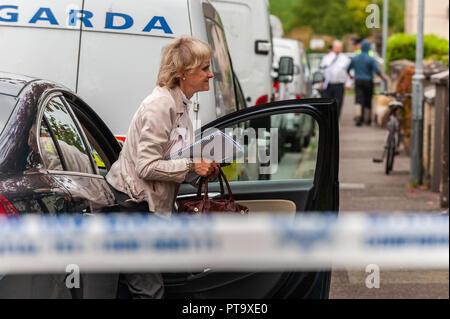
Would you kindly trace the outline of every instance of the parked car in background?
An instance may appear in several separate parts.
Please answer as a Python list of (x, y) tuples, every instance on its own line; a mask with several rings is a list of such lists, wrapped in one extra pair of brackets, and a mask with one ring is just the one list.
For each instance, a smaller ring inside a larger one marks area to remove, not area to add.
[[(267, 0), (209, 0), (217, 11), (223, 24), (234, 70), (240, 82), (247, 106), (260, 105), (267, 103), (274, 100), (273, 87), (273, 74), (272, 65), (273, 61), (272, 38), (270, 24), (268, 2)], [(241, 176), (250, 176), (256, 179), (259, 175), (255, 167), (248, 167), (245, 171), (239, 163), (233, 163), (229, 166), (224, 168), (225, 173), (235, 172), (230, 176), (233, 180)], [(260, 127), (270, 128), (270, 122), (259, 123)], [(266, 141), (260, 139), (254, 142), (266, 145)]]
[(274, 69), (277, 69), (280, 57), (285, 56), (291, 56), (294, 61), (294, 74), (293, 81), (287, 85), (287, 92), (283, 93), (283, 96), (280, 96), (280, 99), (305, 98), (311, 97), (312, 93), (312, 88), (311, 84), (312, 80), (312, 75), (310, 71), (307, 54), (302, 43), (296, 40), (283, 38), (273, 38), (274, 52)]
[(241, 84), (245, 97), (246, 101), (249, 106), (267, 103), (271, 100), (272, 82), (272, 75), (271, 77), (273, 55), (272, 50), (272, 38), (271, 34), (268, 1), (266, 0), (209, 0), (218, 12), (224, 27), (227, 41), (233, 63), (233, 67)]
[(13, 0), (3, 2), (0, 8), (0, 26), (2, 49), (0, 53), (0, 70), (54, 80), (66, 86), (81, 96), (103, 119), (119, 139), (124, 140), (132, 117), (142, 101), (155, 87), (163, 47), (179, 36), (193, 36), (209, 43), (214, 50), (211, 66), (214, 77), (211, 91), (194, 94), (190, 116), (196, 129), (195, 119), (205, 124), (217, 118), (245, 107), (245, 100), (239, 96), (238, 80), (232, 66), (224, 30), (216, 10), (207, 0), (154, 0), (150, 1), (134, 0), (47, 0), (38, 1)]
[[(274, 69), (278, 69), (278, 64), (281, 57), (286, 56), (293, 58), (294, 68), (294, 72), (292, 81), (288, 83), (281, 83), (278, 81), (274, 86), (279, 88), (278, 100), (299, 99), (312, 97), (312, 75), (309, 68), (308, 59), (303, 44), (297, 40), (281, 38), (273, 38), (274, 48)], [(311, 138), (314, 134), (314, 123), (311, 119), (300, 114), (292, 114), (288, 117), (285, 117), (281, 124), (282, 133), (285, 138), (284, 144), (285, 151), (298, 151), (309, 145)], [(300, 140), (300, 143), (295, 142)]]
[(280, 19), (276, 16), (272, 14), (270, 16), (270, 21), (272, 37), (275, 38), (281, 38), (285, 35), (284, 34), (282, 23)]
[[(10, 73), (0, 73), (0, 218), (28, 214), (93, 214), (115, 212), (115, 199), (104, 178), (111, 166), (117, 159), (121, 148), (108, 126), (80, 96), (68, 88), (54, 82)], [(272, 178), (251, 180), (243, 177), (230, 183), (235, 200), (250, 208), (250, 216), (262, 212), (282, 213), (293, 218), (298, 214), (315, 211), (337, 213), (339, 200), (338, 165), (339, 136), (336, 104), (332, 101), (307, 99), (276, 102), (248, 108), (225, 115), (202, 127), (203, 131), (210, 128), (220, 129), (233, 128), (252, 129), (252, 119), (261, 119), (270, 123), (280, 115), (301, 114), (311, 117), (317, 124), (317, 145), (300, 164), (298, 154), (290, 153), (289, 161), (281, 162), (271, 158), (269, 168)], [(166, 298), (327, 298), (330, 286), (331, 264), (329, 268), (306, 272), (235, 272), (221, 273), (209, 268), (199, 272), (164, 273)], [(68, 289), (64, 284), (66, 273), (56, 274), (32, 274), (25, 275), (3, 274), (0, 278), (0, 298), (115, 298), (117, 275), (91, 276), (82, 273), (81, 289)], [(182, 184), (178, 194), (179, 199), (191, 199), (197, 196), (197, 191), (191, 184)], [(211, 194), (220, 191), (218, 182), (210, 181), (208, 188)], [(247, 166), (256, 164), (250, 161), (241, 165)], [(243, 144), (252, 143), (249, 137)], [(273, 145), (280, 141), (272, 140)]]

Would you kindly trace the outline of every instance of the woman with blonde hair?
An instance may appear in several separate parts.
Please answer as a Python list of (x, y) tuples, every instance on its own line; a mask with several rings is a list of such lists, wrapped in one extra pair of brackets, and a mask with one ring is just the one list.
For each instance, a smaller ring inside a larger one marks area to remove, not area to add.
[[(218, 175), (218, 164), (204, 159), (184, 159), (166, 160), (166, 156), (193, 143), (193, 129), (189, 114), (191, 103), (190, 99), (197, 92), (209, 90), (209, 79), (214, 78), (210, 68), (210, 61), (213, 53), (211, 48), (206, 42), (190, 37), (182, 37), (176, 39), (164, 48), (156, 86), (151, 94), (145, 98), (132, 119), (124, 145), (118, 159), (112, 166), (106, 177), (116, 196), (116, 200), (121, 211), (131, 212), (136, 211), (148, 211), (167, 218), (171, 214), (180, 183), (184, 181), (188, 173), (194, 172), (200, 176), (214, 178)], [(161, 274), (121, 274), (121, 282), (126, 285), (133, 298), (162, 298), (164, 291)]]

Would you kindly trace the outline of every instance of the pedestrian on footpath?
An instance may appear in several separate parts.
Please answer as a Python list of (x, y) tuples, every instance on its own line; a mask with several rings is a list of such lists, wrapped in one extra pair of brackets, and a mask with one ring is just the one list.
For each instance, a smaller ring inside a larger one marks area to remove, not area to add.
[[(361, 49), (361, 43), (363, 39), (359, 38), (355, 38), (353, 42), (354, 46), (354, 53), (356, 54), (360, 54), (362, 52)], [(370, 48), (368, 52), (369, 56), (373, 57), (373, 50), (371, 49)]]
[(348, 79), (347, 68), (350, 62), (349, 58), (342, 53), (343, 46), (341, 41), (335, 40), (332, 45), (331, 52), (324, 56), (320, 64), (320, 69), (325, 79), (323, 90), (324, 90), (324, 97), (331, 98), (335, 98), (337, 102), (338, 114), (340, 116), (343, 101), (345, 86)]
[[(355, 94), (355, 115), (354, 119), (355, 123), (359, 121), (361, 117), (362, 111), (362, 105), (361, 101), (358, 100), (359, 96)], [(361, 43), (363, 39), (362, 39), (358, 37), (353, 40), (354, 49), (353, 53), (356, 55), (360, 54), (362, 52), (361, 49)], [(371, 48), (368, 52), (369, 56), (373, 57), (373, 51)], [(351, 76), (354, 76), (354, 71), (353, 69), (350, 73)]]
[[(369, 55), (370, 46), (370, 42), (364, 39), (361, 43), (361, 53), (352, 58), (350, 64), (347, 69), (348, 75), (355, 80), (355, 92), (356, 96), (355, 101), (361, 104), (361, 117), (356, 120), (356, 125), (361, 127), (367, 115), (366, 124), (371, 126), (372, 104), (372, 99), (374, 86), (373, 83), (373, 73), (376, 73), (382, 80), (387, 81), (386, 75), (382, 74), (377, 66), (374, 58)], [(354, 78), (349, 72), (354, 69)]]

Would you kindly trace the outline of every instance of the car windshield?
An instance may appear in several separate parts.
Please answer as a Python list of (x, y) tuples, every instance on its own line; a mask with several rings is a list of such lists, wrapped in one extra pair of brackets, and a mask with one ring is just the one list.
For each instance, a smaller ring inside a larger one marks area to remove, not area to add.
[(0, 94), (0, 137), (2, 133), (6, 124), (7, 123), (12, 111), (14, 108), (16, 102), (16, 98), (12, 97), (12, 96)]

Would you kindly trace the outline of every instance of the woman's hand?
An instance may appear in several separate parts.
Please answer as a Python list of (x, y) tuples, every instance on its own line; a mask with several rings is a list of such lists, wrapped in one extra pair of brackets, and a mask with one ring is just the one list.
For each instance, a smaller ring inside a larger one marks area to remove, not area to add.
[(216, 178), (219, 172), (219, 168), (218, 164), (213, 161), (210, 160), (205, 158), (196, 158), (198, 159), (194, 159), (194, 172), (199, 175), (203, 177), (209, 177), (209, 179), (213, 179)]
[(213, 179), (217, 178), (217, 177), (219, 173), (219, 164), (218, 164), (214, 162), (215, 166), (214, 168), (214, 172), (210, 175), (209, 174), (209, 179), (211, 180), (215, 180)]

